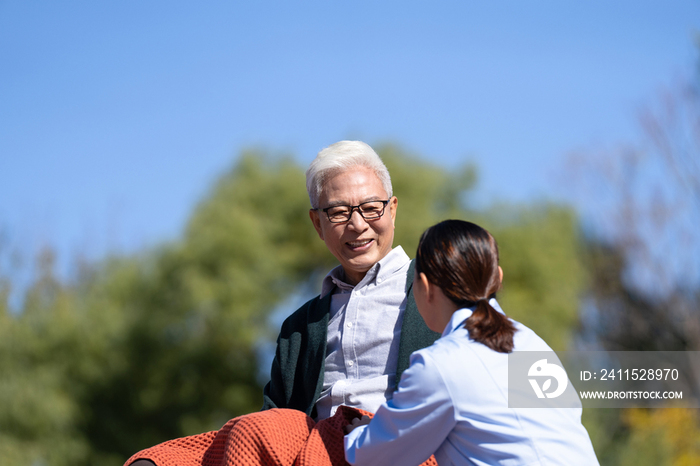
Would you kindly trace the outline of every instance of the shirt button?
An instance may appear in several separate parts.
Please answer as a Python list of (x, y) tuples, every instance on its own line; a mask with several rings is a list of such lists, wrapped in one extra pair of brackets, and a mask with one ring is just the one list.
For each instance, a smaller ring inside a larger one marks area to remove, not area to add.
[(354, 364), (355, 363), (351, 360), (349, 361), (348, 362), (348, 366), (352, 367)]
[(347, 322), (346, 325), (347, 328), (352, 328), (353, 325), (352, 322)]

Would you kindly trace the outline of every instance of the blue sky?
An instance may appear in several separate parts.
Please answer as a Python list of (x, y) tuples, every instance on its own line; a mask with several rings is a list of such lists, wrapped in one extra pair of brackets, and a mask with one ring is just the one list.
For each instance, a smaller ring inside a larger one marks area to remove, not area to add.
[(665, 86), (690, 75), (698, 59), (693, 37), (700, 29), (700, 1), (480, 1), (288, 2), (72, 1), (0, 1), (0, 247), (29, 256), (45, 244), (56, 248), (64, 274), (77, 254), (96, 259), (109, 252), (133, 252), (177, 237), (195, 204), (242, 149), (256, 147), (293, 154), (306, 165), (321, 148), (343, 138), (362, 139), (373, 145), (387, 140), (448, 167), (472, 160), (480, 167), (480, 200), (526, 201), (559, 195), (558, 174), (571, 150), (593, 150), (640, 138), (635, 115)]

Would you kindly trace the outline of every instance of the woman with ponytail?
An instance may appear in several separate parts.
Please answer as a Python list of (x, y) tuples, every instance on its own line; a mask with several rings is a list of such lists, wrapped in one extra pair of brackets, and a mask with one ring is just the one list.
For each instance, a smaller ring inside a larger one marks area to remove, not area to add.
[(353, 465), (418, 465), (434, 454), (439, 465), (540, 465), (593, 466), (598, 464), (588, 434), (580, 422), (581, 408), (508, 408), (508, 353), (515, 351), (552, 351), (550, 347), (530, 329), (506, 316), (495, 299), (504, 275), (498, 264), (498, 249), (494, 238), (484, 229), (470, 222), (449, 220), (431, 227), (422, 235), (416, 255), (413, 291), (418, 310), (429, 328), (443, 335), (433, 345), (412, 354), (410, 367), (403, 374), (393, 398), (381, 406), (371, 421), (366, 417), (354, 420), (345, 437), (346, 460)]

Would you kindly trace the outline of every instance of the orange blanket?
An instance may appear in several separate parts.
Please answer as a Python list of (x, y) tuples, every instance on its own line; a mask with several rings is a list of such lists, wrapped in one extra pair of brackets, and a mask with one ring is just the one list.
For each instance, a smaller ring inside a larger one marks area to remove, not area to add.
[[(124, 465), (127, 466), (138, 459), (149, 459), (159, 466), (346, 466), (343, 441), (344, 428), (352, 419), (368, 413), (357, 409), (341, 406), (333, 417), (315, 423), (310, 417), (299, 411), (287, 409), (273, 409), (241, 416), (231, 420), (219, 430), (172, 440), (141, 451), (132, 456)], [(420, 466), (438, 466), (432, 456)]]

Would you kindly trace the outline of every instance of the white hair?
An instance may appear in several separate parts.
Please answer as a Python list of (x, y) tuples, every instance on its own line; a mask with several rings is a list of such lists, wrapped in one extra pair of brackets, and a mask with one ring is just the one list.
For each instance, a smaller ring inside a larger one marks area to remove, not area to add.
[(326, 181), (333, 176), (348, 169), (355, 167), (365, 167), (373, 170), (380, 181), (389, 198), (393, 196), (391, 181), (388, 170), (376, 152), (366, 143), (359, 141), (340, 141), (321, 150), (311, 164), (306, 172), (306, 185), (310, 201), (313, 208), (319, 208), (319, 200)]

